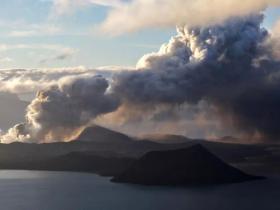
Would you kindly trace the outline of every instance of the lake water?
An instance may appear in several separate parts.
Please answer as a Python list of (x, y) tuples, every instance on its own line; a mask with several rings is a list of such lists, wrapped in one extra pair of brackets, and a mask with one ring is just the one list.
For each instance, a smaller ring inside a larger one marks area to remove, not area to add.
[(162, 187), (146, 187), (134, 185), (120, 184), (111, 183), (108, 178), (100, 177), (94, 174), (80, 173), (56, 172), (22, 171), (0, 171), (0, 209), (3, 210), (280, 210), (280, 178), (272, 178), (265, 180), (261, 180), (239, 184), (235, 184), (203, 188), (192, 188), (186, 189), (182, 188)]

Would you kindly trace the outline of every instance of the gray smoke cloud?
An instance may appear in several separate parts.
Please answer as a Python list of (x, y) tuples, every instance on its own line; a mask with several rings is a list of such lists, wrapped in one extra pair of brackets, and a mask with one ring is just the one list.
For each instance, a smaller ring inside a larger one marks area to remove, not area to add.
[(263, 15), (254, 15), (240, 18), (233, 18), (222, 24), (210, 27), (196, 28), (178, 28), (178, 35), (172, 38), (170, 42), (162, 47), (159, 52), (144, 56), (138, 64), (139, 71), (123, 73), (116, 76), (113, 85), (114, 91), (127, 103), (154, 107), (161, 103), (176, 106), (185, 103), (196, 105), (201, 101), (206, 101), (220, 110), (221, 120), (225, 120), (246, 134), (256, 137), (273, 139), (278, 138), (280, 133), (279, 124), (280, 113), (277, 108), (280, 104), (280, 91), (279, 77), (280, 63), (269, 46), (279, 40), (273, 39), (261, 25), (263, 20)]
[(10, 142), (16, 139), (23, 141), (37, 142), (44, 141), (51, 141), (57, 139), (66, 137), (68, 132), (81, 126), (87, 125), (90, 121), (98, 116), (98, 115), (114, 111), (118, 106), (118, 100), (107, 91), (109, 86), (108, 81), (101, 76), (81, 77), (69, 77), (62, 80), (56, 85), (52, 86), (45, 90), (38, 92), (36, 97), (27, 108), (26, 121), (25, 123), (19, 124), (9, 130), (7, 134), (1, 137), (3, 142)]
[[(197, 113), (205, 112), (205, 118), (214, 113), (216, 117), (226, 128), (233, 127), (241, 135), (248, 136), (258, 139), (264, 139), (275, 140), (280, 136), (280, 112), (278, 108), (280, 104), (280, 60), (276, 55), (279, 38), (270, 34), (267, 30), (262, 27), (263, 14), (256, 14), (243, 17), (231, 18), (223, 23), (208, 27), (193, 28), (183, 27), (178, 27), (178, 34), (167, 43), (162, 46), (159, 52), (146, 55), (138, 61), (136, 70), (132, 71), (124, 70), (113, 75), (112, 79), (106, 79), (102, 76), (86, 77), (74, 77), (60, 81), (59, 84), (40, 92), (28, 107), (26, 118), (26, 123), (15, 126), (2, 138), (2, 142), (8, 142), (14, 139), (22, 141), (38, 141), (53, 140), (69, 129), (85, 126), (94, 120), (101, 121), (120, 121), (124, 123), (133, 120), (138, 122), (153, 121), (162, 121), (174, 116), (173, 110), (177, 110), (176, 115), (180, 114), (180, 107), (189, 106)], [(181, 117), (190, 115), (182, 112)], [(206, 122), (203, 117), (200, 123)]]
[[(254, 60), (261, 56), (261, 50), (259, 45), (264, 41), (268, 34), (265, 30), (260, 27), (262, 20), (262, 16), (253, 16), (245, 19), (235, 19), (227, 22), (223, 25), (209, 28), (198, 28), (196, 29), (178, 28), (178, 35), (172, 38), (170, 42), (162, 47), (159, 52), (144, 56), (139, 62), (137, 67), (143, 70), (133, 72), (121, 73), (115, 78), (113, 90), (117, 93), (121, 93), (120, 97), (124, 98), (135, 103), (165, 103), (180, 104), (185, 102), (192, 103), (197, 103), (205, 97), (214, 98), (220, 92), (219, 87), (233, 89), (229, 86), (240, 84), (248, 79), (265, 76), (265, 75), (258, 76), (260, 72), (252, 65)], [(257, 72), (250, 73), (254, 68)]]

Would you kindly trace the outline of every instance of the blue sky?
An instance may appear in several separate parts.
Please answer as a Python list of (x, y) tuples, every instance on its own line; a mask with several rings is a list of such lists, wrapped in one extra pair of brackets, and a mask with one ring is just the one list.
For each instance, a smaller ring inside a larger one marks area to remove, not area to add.
[[(75, 12), (60, 16), (54, 17), (50, 16), (52, 9), (52, 0), (2, 0), (0, 10), (0, 69), (9, 68), (46, 68), (76, 66), (82, 65), (91, 68), (108, 65), (118, 65), (133, 66), (142, 55), (149, 52), (157, 50), (161, 44), (169, 40), (170, 36), (175, 34), (175, 29), (171, 28), (143, 30), (139, 32), (131, 33), (118, 36), (102, 35), (94, 30), (98, 24), (104, 20), (110, 7), (99, 6), (92, 4), (91, 6), (80, 8)], [(280, 9), (269, 9), (266, 13), (267, 17), (264, 24), (270, 28), (280, 16)]]

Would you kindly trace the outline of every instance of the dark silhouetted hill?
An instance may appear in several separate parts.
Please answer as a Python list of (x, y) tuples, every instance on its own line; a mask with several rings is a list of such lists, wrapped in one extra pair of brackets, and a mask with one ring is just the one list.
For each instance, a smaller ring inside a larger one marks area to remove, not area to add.
[(106, 157), (97, 155), (97, 154), (89, 152), (71, 152), (71, 153), (64, 155), (56, 157), (43, 159), (16, 160), (8, 160), (0, 163), (0, 168), (22, 170), (35, 170), (58, 171), (65, 171), (86, 172), (95, 173), (104, 176), (114, 176), (118, 175), (126, 169), (135, 159), (123, 157), (112, 157), (108, 156)]
[[(36, 164), (51, 160), (48, 165), (48, 169), (52, 170), (51, 163), (55, 164), (54, 159), (58, 158), (67, 159), (67, 154), (86, 154), (85, 157), (89, 154), (103, 158), (111, 157), (120, 158), (126, 157), (135, 159), (139, 159), (143, 155), (152, 151), (166, 151), (187, 148), (197, 144), (201, 144), (212, 153), (226, 162), (244, 171), (259, 175), (280, 175), (280, 169), (279, 165), (280, 155), (280, 145), (266, 144), (237, 144), (216, 142), (212, 142), (204, 140), (191, 140), (184, 143), (172, 143), (173, 138), (167, 141), (171, 143), (158, 143), (147, 140), (136, 140), (126, 135), (98, 126), (93, 126), (83, 131), (76, 140), (69, 142), (63, 142), (39, 144), (18, 143), (6, 144), (0, 144), (0, 169), (39, 169)], [(57, 164), (56, 169), (65, 169), (64, 164)], [(88, 170), (93, 171), (95, 163)], [(71, 170), (72, 165), (68, 164), (68, 170)], [(73, 170), (77, 170), (77, 166), (73, 166)], [(86, 163), (83, 167), (86, 167)]]
[(145, 135), (140, 138), (144, 139), (158, 143), (166, 144), (170, 144), (185, 143), (192, 141), (192, 139), (190, 139), (184, 136), (180, 135), (162, 134), (151, 134), (149, 135)]
[(120, 175), (113, 178), (111, 181), (137, 184), (150, 185), (187, 185), (199, 185), (220, 184), (240, 182), (256, 179), (258, 177), (248, 175), (237, 169), (225, 163), (202, 146), (198, 144), (185, 149), (165, 151), (159, 151), (149, 152), (137, 161), (135, 162), (126, 170)]
[(90, 142), (98, 142), (102, 143), (117, 142), (124, 143), (132, 140), (131, 138), (124, 134), (96, 125), (94, 125), (84, 129), (75, 140), (79, 141)]

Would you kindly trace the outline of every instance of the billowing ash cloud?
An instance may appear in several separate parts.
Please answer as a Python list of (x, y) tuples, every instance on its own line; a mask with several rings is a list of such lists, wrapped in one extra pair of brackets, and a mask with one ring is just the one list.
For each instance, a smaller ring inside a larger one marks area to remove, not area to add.
[(232, 127), (238, 130), (240, 134), (263, 139), (278, 139), (280, 135), (280, 80), (280, 61), (275, 54), (275, 50), (270, 46), (277, 46), (279, 39), (275, 36), (271, 36), (262, 26), (263, 14), (242, 17), (232, 18), (221, 24), (209, 27), (196, 28), (178, 27), (178, 34), (168, 43), (162, 46), (159, 52), (146, 55), (139, 60), (136, 71), (124, 71), (117, 73), (109, 80), (102, 77), (74, 77), (70, 80), (62, 81), (57, 85), (39, 93), (37, 97), (30, 105), (26, 116), (27, 122), (14, 128), (6, 135), (6, 139), (12, 136), (20, 140), (27, 138), (35, 140), (53, 139), (62, 130), (85, 125), (96, 118), (105, 120), (127, 118), (122, 122), (133, 119), (138, 122), (144, 119), (159, 121), (171, 117), (172, 110), (187, 106), (194, 108), (200, 106), (199, 111), (213, 112), (226, 128)]
[[(127, 101), (138, 104), (181, 104), (185, 102), (195, 104), (203, 99), (208, 100), (224, 96), (229, 93), (224, 89), (234, 90), (234, 87), (240, 87), (254, 81), (253, 84), (258, 80), (262, 80), (270, 73), (265, 73), (261, 68), (263, 64), (270, 61), (268, 57), (261, 61), (257, 59), (263, 57), (261, 43), (263, 43), (268, 35), (266, 31), (260, 27), (262, 16), (253, 16), (248, 18), (229, 21), (224, 25), (208, 28), (198, 28), (192, 29), (182, 28), (178, 28), (178, 35), (172, 38), (167, 45), (163, 45), (159, 52), (147, 55), (140, 60), (138, 64), (139, 71), (122, 73), (118, 74), (115, 78), (113, 85), (114, 91)], [(269, 56), (267, 51), (265, 55)]]
[(143, 70), (118, 75), (114, 85), (115, 92), (120, 94), (121, 98), (132, 103), (154, 106), (160, 104), (179, 105), (184, 103), (197, 104), (203, 100), (215, 106), (220, 110), (222, 118), (231, 119), (230, 123), (242, 130), (247, 134), (270, 138), (278, 138), (280, 133), (279, 122), (280, 113), (277, 108), (280, 104), (280, 89), (279, 78), (280, 62), (273, 55), (267, 42), (279, 42), (268, 37), (268, 32), (261, 27), (262, 15), (257, 15), (244, 18), (235, 18), (228, 21), (224, 24), (208, 28), (196, 28), (192, 29), (178, 28), (179, 35), (175, 37), (157, 53), (144, 56), (137, 65)]
[(99, 115), (102, 114), (114, 111), (118, 106), (118, 100), (108, 92), (109, 85), (107, 80), (100, 76), (93, 76), (89, 77), (69, 77), (60, 81), (58, 85), (55, 85), (43, 91), (39, 91), (36, 97), (27, 108), (26, 121), (25, 123), (19, 124), (9, 130), (7, 134), (2, 137), (2, 142), (8, 142), (13, 141), (13, 138), (23, 141), (40, 141), (53, 140), (57, 138), (64, 138), (71, 129), (76, 129), (88, 123)]

